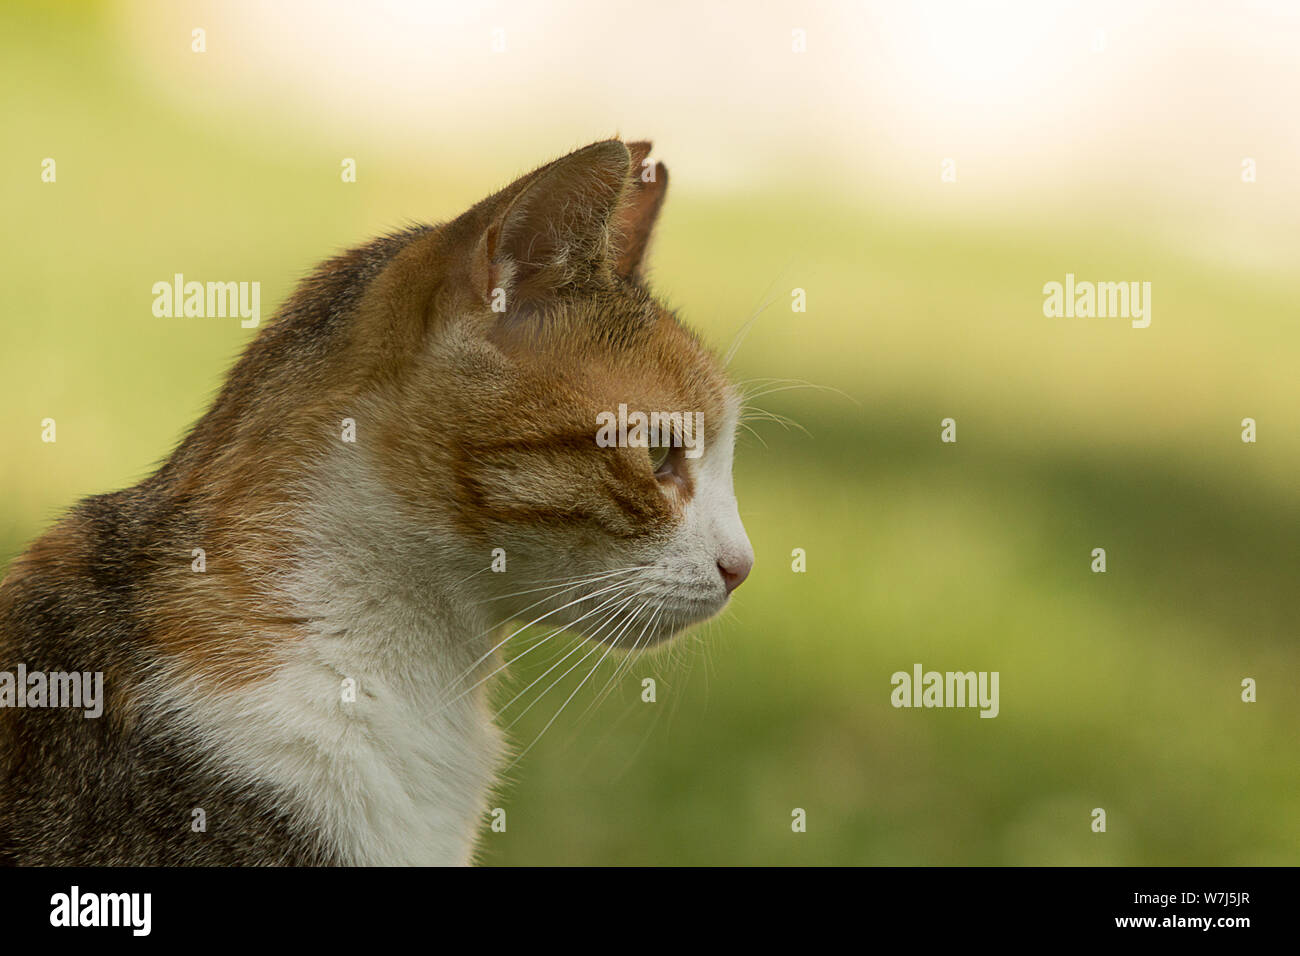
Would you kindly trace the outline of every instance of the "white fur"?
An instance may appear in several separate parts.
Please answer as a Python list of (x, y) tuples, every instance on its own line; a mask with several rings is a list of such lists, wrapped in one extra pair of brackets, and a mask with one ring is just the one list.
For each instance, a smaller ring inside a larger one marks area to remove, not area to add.
[[(155, 683), (166, 710), (198, 732), (209, 760), (236, 785), (243, 781), (267, 782), (281, 787), (302, 823), (352, 865), (449, 865), (470, 863), (503, 744), (484, 703), (484, 686), (449, 703), (479, 678), (478, 671), (451, 686), (489, 647), (489, 621), (456, 588), (468, 573), (458, 561), (435, 561), (436, 545), (411, 533), (411, 521), (398, 514), (358, 456), (341, 453), (325, 464), (314, 485), (301, 548), (278, 588), (293, 601), (294, 614), (313, 619), (306, 641), (285, 642), (275, 676), (228, 693), (173, 676)], [(356, 681), (356, 702), (343, 701), (343, 679)]]
[(670, 544), (659, 554), (650, 557), (654, 565), (641, 575), (652, 603), (664, 602), (664, 618), (675, 630), (688, 623), (715, 615), (726, 605), (728, 595), (717, 567), (718, 563), (753, 565), (753, 551), (740, 518), (734, 490), (732, 472), (737, 411), (733, 404), (714, 441), (691, 463), (694, 492)]
[[(305, 641), (279, 640), (282, 652), (275, 675), (229, 693), (173, 673), (159, 678), (152, 687), (165, 712), (197, 732), (208, 760), (234, 784), (257, 781), (279, 786), (302, 824), (351, 864), (469, 864), (504, 745), (484, 701), (485, 685), (464, 693), (498, 661), (494, 655), (474, 666), (494, 644), (493, 621), (466, 582), (476, 570), (447, 537), (417, 530), (420, 522), (403, 513), (352, 445), (335, 450), (302, 489), (311, 505), (293, 521), (302, 540), (276, 587), (295, 615), (312, 619)], [(653, 559), (641, 578), (648, 600), (663, 602), (668, 632), (717, 612), (727, 600), (715, 562), (752, 553), (737, 511), (731, 480), (733, 414), (722, 441), (693, 463), (695, 493), (673, 542)], [(356, 681), (356, 702), (343, 701), (344, 678)]]

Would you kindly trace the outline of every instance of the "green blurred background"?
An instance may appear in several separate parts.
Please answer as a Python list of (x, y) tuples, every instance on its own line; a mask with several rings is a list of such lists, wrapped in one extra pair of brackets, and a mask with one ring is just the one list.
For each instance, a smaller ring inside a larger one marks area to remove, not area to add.
[[(809, 60), (792, 60), (791, 30), (804, 14), (778, 5), (660, 6), (644, 37), (613, 39), (599, 4), (488, 6), (473, 16), (450, 4), (284, 4), (274, 22), (254, 4), (17, 4), (0, 11), (4, 297), (0, 365), (0, 560), (6, 564), (77, 498), (134, 483), (149, 472), (201, 413), (250, 333), (233, 320), (153, 318), (151, 284), (171, 278), (260, 280), (266, 317), (317, 260), (409, 220), (445, 220), (540, 161), (615, 132), (653, 138), (674, 179), (653, 257), (652, 284), (721, 350), (758, 313), (732, 366), (738, 379), (811, 382), (758, 400), (804, 430), (758, 421), (741, 442), (735, 484), (758, 564), (725, 617), (627, 669), (592, 708), (615, 665), (606, 663), (510, 774), (498, 797), (509, 826), (482, 839), (485, 863), (1300, 864), (1296, 618), (1300, 605), (1300, 361), (1295, 56), (1296, 18), (1266, 4), (1243, 18), (1220, 8), (1103, 6), (1094, 18), (1042, 20), (1042, 5), (1000, 5), (966, 46), (970, 23), (946, 5), (829, 6), (809, 26)], [(1002, 714), (891, 708), (889, 676), (918, 662), (931, 670), (999, 670)], [(1152, 282), (1153, 324), (1137, 331), (1124, 320), (1044, 318), (1041, 287), (1069, 271), (1084, 279)], [(536, 738), (585, 673), (579, 667), (510, 728), (521, 748)], [(503, 704), (547, 670), (546, 651), (525, 658), (497, 691)], [(1108, 62), (1090, 66), (1092, 31), (1110, 16)], [(1228, 69), (1213, 97), (1197, 98), (1207, 63)], [(905, 80), (949, 68), (942, 95)], [(1259, 157), (1259, 182), (1240, 181), (1245, 156)], [(958, 421), (957, 445), (938, 441), (944, 417)], [(491, 53), (493, 25), (506, 24), (507, 52)], [(1107, 549), (1108, 573), (1090, 573), (1092, 548)], [(1239, 440), (1245, 416), (1258, 420), (1258, 444)], [(658, 680), (657, 703), (640, 702), (642, 678)], [(43, 418), (58, 420), (57, 444), (40, 442)], [(1258, 703), (1239, 700), (1244, 677), (1258, 680)], [(342, 158), (357, 159), (357, 183), (340, 182)], [(957, 183), (940, 182), (944, 157), (957, 157)], [(1107, 833), (1090, 832), (1092, 808), (1108, 811)], [(192, 27), (207, 29), (207, 53), (191, 52)], [(41, 183), (42, 158), (57, 160), (57, 183)], [(791, 289), (807, 290), (807, 313), (791, 312)], [(807, 573), (791, 572), (791, 549), (807, 550)], [(807, 810), (807, 833), (791, 832), (794, 807)], [(874, 57), (870, 41), (899, 40)]]

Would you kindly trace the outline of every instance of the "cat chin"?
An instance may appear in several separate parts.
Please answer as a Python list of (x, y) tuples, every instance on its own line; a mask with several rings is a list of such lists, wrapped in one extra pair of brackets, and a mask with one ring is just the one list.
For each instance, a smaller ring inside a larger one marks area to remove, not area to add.
[(584, 638), (595, 643), (612, 646), (617, 652), (658, 646), (672, 641), (689, 629), (718, 615), (729, 604), (729, 598), (724, 598), (719, 601), (695, 601), (660, 613), (648, 627), (642, 622), (637, 622), (623, 631), (614, 631), (606, 633), (589, 633), (583, 628), (574, 629)]

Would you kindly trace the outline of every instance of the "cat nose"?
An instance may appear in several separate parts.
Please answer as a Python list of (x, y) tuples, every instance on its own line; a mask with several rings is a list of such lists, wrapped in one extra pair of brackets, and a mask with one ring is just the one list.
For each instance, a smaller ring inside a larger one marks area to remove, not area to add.
[(753, 557), (749, 554), (717, 560), (717, 566), (723, 580), (727, 595), (736, 589), (747, 577), (753, 567)]

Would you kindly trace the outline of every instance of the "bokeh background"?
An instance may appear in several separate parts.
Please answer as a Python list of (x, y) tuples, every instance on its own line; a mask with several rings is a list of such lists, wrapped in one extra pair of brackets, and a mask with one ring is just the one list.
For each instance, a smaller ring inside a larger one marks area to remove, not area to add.
[[(484, 834), (487, 863), (1068, 864), (1300, 864), (1300, 777), (1297, 613), (1300, 609), (1300, 8), (1288, 3), (612, 3), (216, 2), (10, 3), (0, 8), (2, 334), (0, 356), (0, 562), (7, 562), (74, 500), (142, 479), (197, 419), (250, 335), (236, 320), (154, 318), (150, 286), (171, 276), (260, 281), (267, 316), (317, 260), (409, 220), (445, 220), (538, 163), (609, 134), (654, 139), (673, 181), (653, 256), (652, 284), (721, 350), (753, 319), (732, 366), (739, 379), (783, 385), (756, 403), (801, 427), (757, 420), (742, 440), (735, 481), (758, 564), (725, 617), (616, 677), (608, 661), (511, 772), (496, 802), (507, 810), (507, 832)], [(918, 662), (930, 670), (999, 670), (1002, 714), (891, 708), (889, 676)], [(1152, 282), (1153, 323), (1043, 317), (1041, 287), (1070, 271), (1082, 279)], [(538, 699), (538, 682), (510, 734), (527, 747), (577, 686), (583, 667)], [(548, 649), (521, 661), (497, 693), (503, 703), (546, 672)], [(942, 418), (957, 419), (958, 444), (939, 442)], [(1092, 548), (1107, 548), (1108, 573), (1090, 573)], [(40, 442), (43, 418), (58, 420), (57, 444)], [(1240, 701), (1244, 677), (1258, 680), (1258, 703)], [(645, 676), (659, 681), (657, 703), (640, 701)], [(1089, 829), (1094, 806), (1108, 811), (1106, 834)], [(1246, 416), (1258, 420), (1258, 443), (1239, 438)], [(791, 549), (806, 549), (807, 572), (791, 572)], [(43, 158), (57, 160), (57, 183), (41, 182)], [(807, 833), (791, 832), (793, 808), (807, 810)], [(356, 159), (357, 182), (341, 182), (342, 159)], [(807, 312), (791, 311), (793, 288), (807, 290)], [(206, 30), (206, 53), (192, 52), (193, 29)]]

